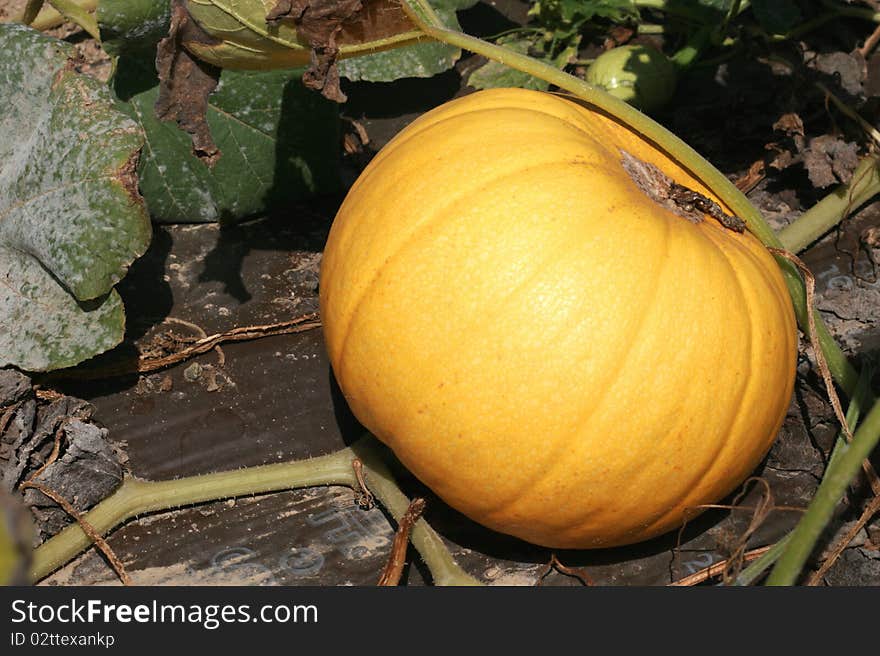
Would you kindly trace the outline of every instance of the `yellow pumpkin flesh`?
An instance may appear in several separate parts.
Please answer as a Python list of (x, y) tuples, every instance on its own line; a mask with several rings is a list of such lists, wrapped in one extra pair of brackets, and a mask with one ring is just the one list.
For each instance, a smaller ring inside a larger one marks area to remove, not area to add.
[(755, 237), (726, 229), (711, 217), (694, 224), (663, 207), (640, 190), (621, 166), (621, 150), (656, 166), (675, 181), (716, 200), (709, 191), (661, 151), (608, 117), (555, 95), (518, 89), (482, 91), (443, 105), (413, 122), (377, 155), (351, 189), (332, 226), (321, 268), (320, 307), (329, 357), (338, 382), (355, 416), (396, 454), (403, 464), (448, 504), (489, 528), (555, 549), (603, 547), (642, 541), (681, 525), (689, 508), (717, 501), (742, 482), (766, 454), (787, 412), (794, 379), (797, 333), (791, 304), (776, 262)]

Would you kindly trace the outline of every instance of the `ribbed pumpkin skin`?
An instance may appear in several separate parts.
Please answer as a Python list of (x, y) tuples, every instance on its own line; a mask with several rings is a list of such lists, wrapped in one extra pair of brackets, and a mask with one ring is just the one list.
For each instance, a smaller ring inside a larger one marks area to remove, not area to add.
[(322, 262), (320, 304), (329, 358), (340, 386), (357, 419), (391, 448), (407, 468), (450, 505), (484, 526), (551, 548), (609, 547), (647, 539), (681, 525), (686, 509), (719, 500), (745, 479), (769, 449), (786, 414), (793, 386), (797, 333), (790, 301), (776, 262), (752, 235), (734, 233), (709, 218), (696, 225), (664, 209), (639, 190), (620, 166), (620, 148), (659, 167), (676, 181), (711, 197), (708, 191), (663, 154), (614, 121), (557, 96), (515, 89), (482, 91), (440, 106), (411, 124), (378, 154), (351, 190), (335, 220)]

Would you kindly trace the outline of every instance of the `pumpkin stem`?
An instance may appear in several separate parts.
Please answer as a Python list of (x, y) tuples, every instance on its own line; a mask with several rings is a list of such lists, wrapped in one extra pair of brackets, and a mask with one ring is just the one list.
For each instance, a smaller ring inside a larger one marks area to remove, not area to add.
[(703, 222), (706, 214), (716, 219), (724, 227), (734, 232), (743, 233), (746, 227), (745, 223), (737, 217), (726, 214), (718, 204), (703, 194), (678, 183), (664, 173), (656, 166), (640, 159), (621, 149), (621, 165), (639, 189), (655, 202), (678, 216), (696, 224)]

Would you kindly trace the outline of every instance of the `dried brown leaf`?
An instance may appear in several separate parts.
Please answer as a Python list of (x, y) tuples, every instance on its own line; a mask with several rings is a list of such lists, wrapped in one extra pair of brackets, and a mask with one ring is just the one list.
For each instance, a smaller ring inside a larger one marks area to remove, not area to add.
[(851, 180), (853, 173), (859, 162), (856, 144), (844, 141), (832, 135), (823, 135), (810, 139), (808, 147), (804, 153), (804, 165), (807, 170), (809, 178), (813, 185), (819, 189), (840, 183), (847, 183)]
[(169, 35), (158, 44), (156, 63), (160, 83), (159, 94), (155, 107), (157, 117), (161, 120), (174, 120), (179, 127), (191, 135), (193, 153), (209, 166), (213, 166), (221, 156), (221, 152), (212, 138), (207, 121), (208, 98), (219, 82), (220, 69), (197, 59), (182, 46), (183, 41), (209, 42), (213, 41), (190, 17), (182, 0), (172, 0), (172, 13)]
[(307, 87), (321, 92), (324, 97), (341, 103), (346, 101), (346, 96), (341, 90), (337, 61), (339, 54), (338, 38), (343, 30), (344, 25), (359, 17), (363, 6), (361, 0), (279, 0), (266, 17), (267, 22), (271, 23), (286, 19), (292, 19), (297, 26), (298, 35), (311, 47), (309, 67), (303, 76), (303, 82)]

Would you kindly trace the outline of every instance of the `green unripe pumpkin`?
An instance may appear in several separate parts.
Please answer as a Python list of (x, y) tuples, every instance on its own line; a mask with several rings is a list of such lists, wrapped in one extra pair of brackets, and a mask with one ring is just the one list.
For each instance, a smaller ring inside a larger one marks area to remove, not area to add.
[(662, 53), (652, 48), (640, 45), (627, 45), (611, 49), (599, 56), (589, 67), (586, 74), (586, 81), (590, 84), (601, 88), (613, 95), (644, 111), (649, 111), (659, 108), (671, 99), (675, 89), (677, 74), (675, 64)]

